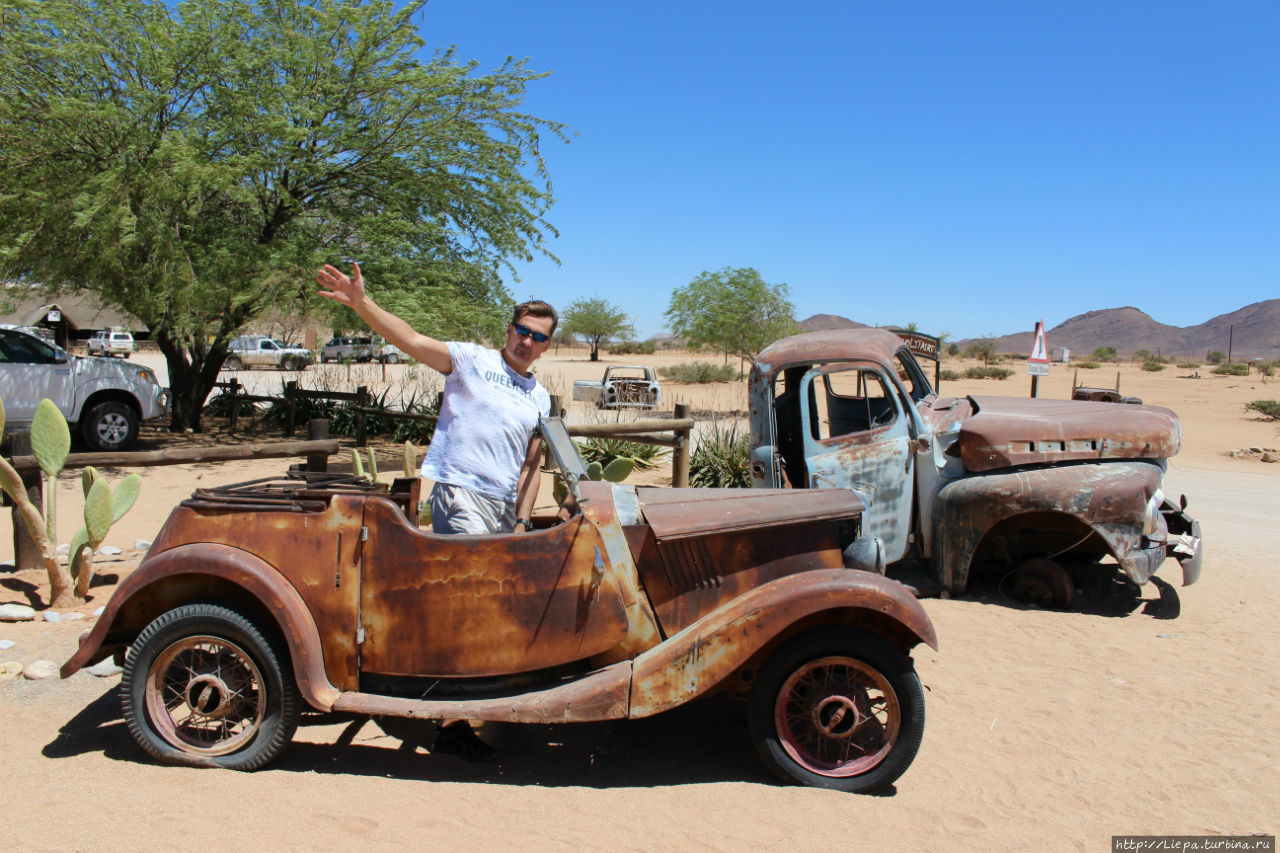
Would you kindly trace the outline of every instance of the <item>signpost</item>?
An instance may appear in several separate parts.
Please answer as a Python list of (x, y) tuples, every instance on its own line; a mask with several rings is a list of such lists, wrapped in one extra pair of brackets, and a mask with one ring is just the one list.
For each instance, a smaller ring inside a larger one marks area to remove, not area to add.
[(1038, 396), (1038, 379), (1042, 376), (1048, 376), (1050, 367), (1048, 352), (1043, 324), (1043, 320), (1036, 323), (1033, 348), (1027, 363), (1027, 373), (1032, 376), (1030, 395), (1033, 399)]

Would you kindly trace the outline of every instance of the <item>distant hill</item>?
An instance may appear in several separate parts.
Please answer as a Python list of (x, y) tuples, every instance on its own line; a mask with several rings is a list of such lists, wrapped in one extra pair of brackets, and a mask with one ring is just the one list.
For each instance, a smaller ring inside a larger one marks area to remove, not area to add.
[[(1103, 346), (1114, 346), (1123, 357), (1141, 349), (1177, 358), (1203, 359), (1210, 350), (1230, 351), (1235, 359), (1280, 358), (1280, 298), (1252, 304), (1236, 311), (1218, 316), (1196, 326), (1178, 327), (1160, 323), (1138, 308), (1130, 306), (1090, 311), (1073, 317), (1046, 331), (1048, 347), (1068, 347), (1076, 357)], [(999, 353), (1030, 353), (1034, 333), (1028, 330), (995, 338)], [(823, 314), (801, 321), (800, 325), (807, 330), (866, 327), (843, 317)], [(962, 348), (977, 339), (956, 340)]]

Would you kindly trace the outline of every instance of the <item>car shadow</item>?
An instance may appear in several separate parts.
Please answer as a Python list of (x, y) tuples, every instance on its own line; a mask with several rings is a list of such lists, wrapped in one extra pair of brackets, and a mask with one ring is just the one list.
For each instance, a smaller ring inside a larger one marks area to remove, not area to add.
[[(719, 695), (642, 720), (552, 725), (485, 723), (477, 726), (478, 735), (498, 752), (494, 761), (473, 764), (453, 755), (432, 755), (422, 745), (435, 735), (430, 723), (421, 723), (420, 737), (402, 720), (393, 728), (407, 739), (386, 734), (376, 720), (366, 716), (304, 713), (296, 737), (280, 757), (262, 772), (318, 773), (384, 777), (431, 782), (475, 782), (526, 786), (610, 788), (649, 787), (725, 782), (779, 784), (760, 762), (751, 745), (744, 703)], [(145, 763), (153, 761), (135, 742), (123, 722), (115, 687), (111, 687), (68, 720), (41, 753), (54, 760), (97, 752), (112, 760)], [(891, 796), (897, 791), (891, 787), (882, 796)]]
[[(1096, 616), (1119, 617), (1128, 616), (1140, 610), (1143, 615), (1160, 620), (1176, 619), (1182, 610), (1178, 590), (1166, 581), (1153, 576), (1147, 585), (1140, 587), (1113, 571), (1102, 571), (1077, 579), (1072, 605), (1062, 612)], [(1016, 599), (997, 581), (979, 579), (970, 582), (968, 592), (958, 599), (1019, 610), (1042, 610), (1046, 608)]]

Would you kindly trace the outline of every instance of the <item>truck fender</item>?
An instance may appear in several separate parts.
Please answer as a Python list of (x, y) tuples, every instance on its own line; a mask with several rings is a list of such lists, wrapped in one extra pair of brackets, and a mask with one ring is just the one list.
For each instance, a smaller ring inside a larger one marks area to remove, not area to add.
[(937, 638), (931, 620), (915, 597), (898, 582), (860, 570), (830, 569), (804, 572), (775, 579), (734, 599), (635, 659), (632, 682), (630, 718), (646, 717), (676, 707), (716, 687), (797, 622), (813, 616), (827, 616), (829, 622), (855, 624), (890, 635), (886, 638), (905, 649), (922, 642), (937, 650)]
[(129, 379), (122, 377), (100, 377), (78, 385), (74, 391), (73, 410), (67, 420), (72, 423), (78, 423), (84, 415), (84, 408), (87, 402), (97, 393), (105, 391), (110, 393), (113, 398), (127, 398), (130, 404), (141, 416), (143, 408), (137, 394), (129, 387), (131, 383)]
[[(126, 616), (154, 607), (149, 601), (158, 584), (170, 578), (186, 575), (208, 576), (227, 581), (243, 589), (274, 616), (280, 633), (287, 644), (297, 684), (305, 701), (318, 710), (329, 711), (341, 692), (327, 678), (318, 629), (300, 593), (273, 568), (249, 552), (222, 544), (195, 543), (180, 546), (145, 559), (139, 567), (120, 584), (92, 631), (82, 639), (80, 649), (60, 668), (61, 678), (67, 678), (94, 660), (105, 639)], [(157, 611), (145, 617), (147, 623), (161, 614)]]
[(954, 595), (965, 591), (973, 559), (984, 537), (998, 523), (1018, 515), (1035, 512), (1056, 513), (1071, 516), (1093, 529), (1105, 541), (1117, 560), (1140, 560), (1141, 554), (1137, 547), (1146, 505), (1160, 485), (1162, 473), (1158, 465), (1147, 462), (1113, 462), (1068, 465), (966, 476), (943, 485), (935, 500), (933, 519), (934, 564), (938, 581)]

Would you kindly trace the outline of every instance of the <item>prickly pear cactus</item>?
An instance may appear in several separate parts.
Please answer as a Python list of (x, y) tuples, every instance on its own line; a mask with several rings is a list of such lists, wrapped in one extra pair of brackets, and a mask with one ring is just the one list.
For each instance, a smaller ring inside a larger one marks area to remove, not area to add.
[(403, 474), (405, 478), (410, 478), (416, 475), (417, 471), (416, 465), (417, 455), (416, 449), (411, 441), (405, 441), (403, 451)]
[(84, 524), (71, 539), (69, 557), (72, 575), (75, 580), (77, 595), (83, 597), (87, 591), (92, 574), (91, 568), (92, 554), (103, 542), (111, 526), (123, 516), (134, 504), (140, 492), (141, 478), (139, 474), (130, 474), (113, 490), (90, 466), (85, 472), (93, 471), (91, 476), (82, 476), (82, 485), (85, 485)]
[(56, 541), (56, 511), (57, 475), (62, 469), (70, 450), (70, 432), (65, 418), (53, 402), (46, 398), (38, 403), (31, 427), (31, 438), (32, 453), (46, 478), (46, 506), (44, 511), (47, 536), (51, 542)]

